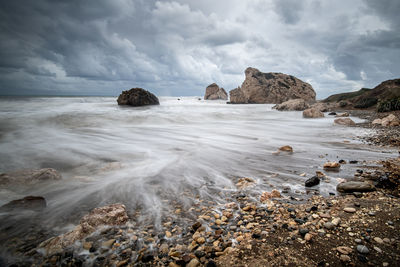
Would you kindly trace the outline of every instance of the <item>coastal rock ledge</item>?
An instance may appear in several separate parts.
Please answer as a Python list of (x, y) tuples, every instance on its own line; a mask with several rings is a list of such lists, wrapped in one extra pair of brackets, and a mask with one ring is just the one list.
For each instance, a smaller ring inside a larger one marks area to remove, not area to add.
[(228, 98), (228, 96), (224, 88), (221, 88), (215, 83), (211, 84), (206, 88), (204, 99), (205, 100), (227, 100)]
[(293, 99), (303, 99), (308, 102), (315, 102), (316, 93), (310, 84), (304, 82), (293, 76), (280, 73), (264, 73), (259, 71), (258, 69), (249, 67), (245, 71), (245, 80), (242, 84), (242, 86), (230, 91), (230, 103), (235, 104), (246, 104), (250, 103), (261, 104), (278, 104)]
[(148, 91), (141, 88), (132, 88), (132, 89), (124, 91), (120, 94), (117, 100), (118, 105), (143, 106), (146, 105), (159, 105), (159, 101), (157, 97), (153, 94)]

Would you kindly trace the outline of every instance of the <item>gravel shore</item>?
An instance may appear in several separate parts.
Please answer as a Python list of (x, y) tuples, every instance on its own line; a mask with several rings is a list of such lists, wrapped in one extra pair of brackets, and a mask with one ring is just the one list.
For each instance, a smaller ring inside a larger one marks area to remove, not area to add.
[[(161, 228), (157, 228), (150, 223), (145, 227), (137, 227), (133, 219), (140, 214), (129, 214), (128, 224), (100, 228), (60, 251), (52, 253), (36, 247), (43, 241), (39, 236), (36, 240), (11, 240), (8, 245), (21, 258), (13, 266), (178, 266), (304, 266), (397, 266), (400, 261), (400, 205), (399, 196), (400, 158), (376, 162), (377, 167), (370, 168), (360, 165), (360, 169), (354, 174), (354, 180), (367, 182), (375, 186), (375, 191), (362, 193), (358, 192), (328, 196), (311, 195), (305, 202), (298, 202), (293, 197), (281, 196), (280, 192), (274, 190), (257, 198), (247, 194), (246, 187), (257, 186), (252, 178), (238, 178), (237, 183), (238, 191), (226, 194), (224, 203), (204, 201), (198, 196), (195, 204), (188, 211), (178, 206), (171, 217), (163, 219)], [(363, 140), (374, 145), (388, 145), (398, 147), (400, 143), (399, 127), (385, 128), (379, 127), (374, 134)], [(370, 112), (349, 111), (353, 114), (369, 120), (360, 127), (372, 127), (371, 121), (382, 114)], [(342, 168), (346, 168), (346, 164), (342, 163)]]

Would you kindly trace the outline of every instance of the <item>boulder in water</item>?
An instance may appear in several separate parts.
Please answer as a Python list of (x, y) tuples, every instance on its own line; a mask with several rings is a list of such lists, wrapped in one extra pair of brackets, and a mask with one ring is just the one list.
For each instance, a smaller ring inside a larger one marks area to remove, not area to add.
[(44, 169), (35, 170), (31, 169), (15, 171), (14, 172), (4, 173), (0, 174), (0, 185), (15, 184), (31, 184), (36, 183), (41, 181), (58, 180), (62, 179), (61, 175), (54, 169), (50, 168), (42, 168)]
[(248, 67), (245, 71), (245, 79), (241, 87), (230, 91), (230, 103), (250, 103), (263, 104), (267, 103), (278, 104), (286, 101), (292, 99), (300, 98), (306, 101), (315, 101), (315, 92), (310, 84), (304, 82), (293, 76), (280, 73), (264, 73), (255, 68)]
[(292, 99), (276, 105), (272, 108), (276, 109), (280, 111), (302, 111), (310, 107), (308, 103), (303, 99)]
[(314, 176), (310, 178), (305, 181), (305, 186), (308, 187), (312, 187), (318, 185), (320, 182), (320, 178), (318, 176)]
[(375, 189), (375, 187), (371, 184), (365, 182), (355, 181), (351, 181), (347, 182), (339, 183), (336, 188), (337, 190), (338, 191), (343, 193), (362, 192), (367, 192), (374, 191)]
[(206, 90), (204, 98), (206, 100), (227, 100), (228, 98), (228, 96), (224, 88), (221, 88), (215, 83), (211, 84), (206, 88)]
[(143, 106), (146, 105), (159, 105), (159, 101), (157, 97), (153, 94), (141, 88), (132, 88), (132, 89), (125, 91), (122, 92), (117, 99), (118, 105)]
[(27, 196), (22, 199), (14, 200), (2, 206), (1, 207), (0, 209), (8, 211), (13, 210), (38, 210), (42, 209), (46, 207), (46, 199), (40, 196)]
[(334, 124), (342, 125), (347, 126), (354, 126), (355, 124), (355, 122), (349, 118), (339, 118), (334, 120)]
[(314, 108), (310, 108), (303, 111), (303, 117), (306, 118), (320, 118), (324, 117), (324, 114), (319, 110)]

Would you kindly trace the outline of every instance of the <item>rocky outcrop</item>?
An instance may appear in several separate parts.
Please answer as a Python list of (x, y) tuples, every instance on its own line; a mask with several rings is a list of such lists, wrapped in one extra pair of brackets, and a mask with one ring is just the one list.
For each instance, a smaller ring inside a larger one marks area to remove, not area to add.
[(206, 88), (204, 99), (205, 100), (227, 100), (228, 98), (228, 96), (224, 88), (221, 88), (215, 83), (211, 84)]
[(349, 118), (339, 118), (334, 120), (334, 124), (348, 126), (352, 126), (356, 125), (354, 121)]
[(128, 218), (125, 205), (121, 204), (112, 204), (114, 205), (103, 206), (105, 207), (96, 208), (82, 218), (79, 224), (71, 231), (62, 235), (49, 239), (43, 242), (39, 246), (39, 248), (44, 248), (49, 256), (55, 253), (60, 252), (65, 248), (71, 245), (76, 241), (84, 238), (99, 229), (100, 227), (105, 226), (122, 225), (127, 222)]
[(377, 125), (381, 125), (385, 127), (398, 126), (400, 126), (400, 120), (393, 114), (391, 114), (381, 119), (375, 119), (372, 123), (372, 124)]
[(309, 108), (311, 106), (303, 99), (292, 99), (276, 105), (272, 108), (279, 110), (280, 111), (302, 111)]
[(306, 101), (315, 101), (315, 92), (310, 84), (304, 82), (293, 76), (280, 73), (264, 73), (254, 68), (247, 68), (245, 71), (245, 80), (242, 84), (242, 86), (230, 91), (230, 103), (266, 103), (279, 104), (288, 100), (300, 98)]
[(366, 182), (355, 181), (352, 181), (348, 182), (338, 183), (336, 190), (343, 193), (360, 192), (367, 192), (374, 191), (375, 189), (375, 187), (371, 184), (366, 183)]
[(313, 108), (309, 108), (311, 109), (307, 109), (303, 111), (303, 117), (306, 118), (320, 118), (324, 117), (324, 115), (320, 110)]
[(157, 97), (153, 94), (141, 88), (132, 88), (132, 89), (125, 91), (122, 92), (119, 96), (117, 100), (118, 105), (143, 106), (146, 105), (159, 105), (159, 101)]
[(22, 199), (14, 200), (2, 206), (1, 206), (0, 210), (3, 211), (19, 210), (23, 209), (27, 210), (38, 210), (42, 209), (46, 207), (46, 201), (43, 197), (39, 196), (27, 196)]
[(62, 179), (61, 175), (55, 169), (49, 168), (43, 168), (45, 169), (34, 170), (30, 169), (26, 170), (21, 170), (13, 172), (5, 173), (0, 174), (0, 185), (15, 184), (31, 184), (36, 183), (42, 181), (54, 180), (58, 180)]

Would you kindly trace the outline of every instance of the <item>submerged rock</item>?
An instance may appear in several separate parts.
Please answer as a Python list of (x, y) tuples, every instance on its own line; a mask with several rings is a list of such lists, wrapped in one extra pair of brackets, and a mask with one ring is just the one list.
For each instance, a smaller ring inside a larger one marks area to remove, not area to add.
[(347, 126), (354, 126), (355, 124), (355, 122), (349, 118), (339, 118), (334, 120), (334, 124), (342, 125)]
[(325, 164), (324, 162), (323, 168), (328, 171), (339, 171), (341, 165), (339, 163), (335, 162), (326, 162)]
[(306, 118), (320, 118), (324, 117), (324, 114), (319, 110), (314, 108), (310, 108), (303, 111), (303, 117)]
[(46, 199), (40, 196), (27, 196), (22, 199), (14, 200), (2, 206), (1, 206), (0, 210), (4, 210), (8, 211), (18, 209), (19, 209), (40, 210), (46, 207)]
[(276, 109), (280, 111), (302, 111), (310, 107), (308, 103), (303, 99), (292, 99), (276, 105), (272, 108)]
[(304, 82), (293, 76), (280, 73), (265, 73), (261, 72), (257, 69), (249, 67), (245, 71), (245, 80), (242, 84), (242, 86), (230, 91), (230, 103), (271, 103), (278, 104), (291, 99), (301, 98), (307, 101), (315, 101), (315, 92), (310, 84)]
[(206, 88), (206, 90), (204, 98), (206, 100), (219, 100), (217, 99), (226, 100), (228, 99), (228, 96), (224, 88), (221, 88), (215, 83), (211, 84)]
[(362, 192), (367, 192), (376, 190), (375, 189), (375, 188), (372, 184), (364, 183), (366, 182), (354, 181), (348, 181), (350, 182), (346, 182), (338, 184), (336, 190), (343, 193)]
[(122, 92), (119, 96), (117, 100), (118, 105), (143, 106), (146, 105), (159, 105), (159, 101), (157, 97), (153, 94), (141, 88), (132, 88), (132, 89), (125, 91)]
[(60, 252), (65, 248), (71, 245), (76, 241), (84, 238), (97, 230), (102, 226), (124, 225), (127, 222), (128, 218), (125, 205), (121, 204), (113, 204), (106, 206), (102, 207), (93, 209), (90, 213), (86, 215), (81, 219), (79, 224), (71, 231), (62, 235), (48, 239), (40, 244), (38, 248), (42, 248), (46, 249), (47, 254), (51, 255), (55, 253)]
[(42, 181), (55, 180), (59, 180), (63, 177), (55, 169), (49, 168), (42, 168), (44, 169), (34, 170), (30, 169), (26, 170), (22, 170), (6, 173), (0, 174), (0, 185), (15, 184), (15, 183), (22, 184), (29, 184), (36, 183)]
[(305, 186), (308, 187), (312, 187), (319, 184), (320, 182), (320, 178), (317, 176), (313, 176), (313, 177), (306, 180), (305, 182)]

